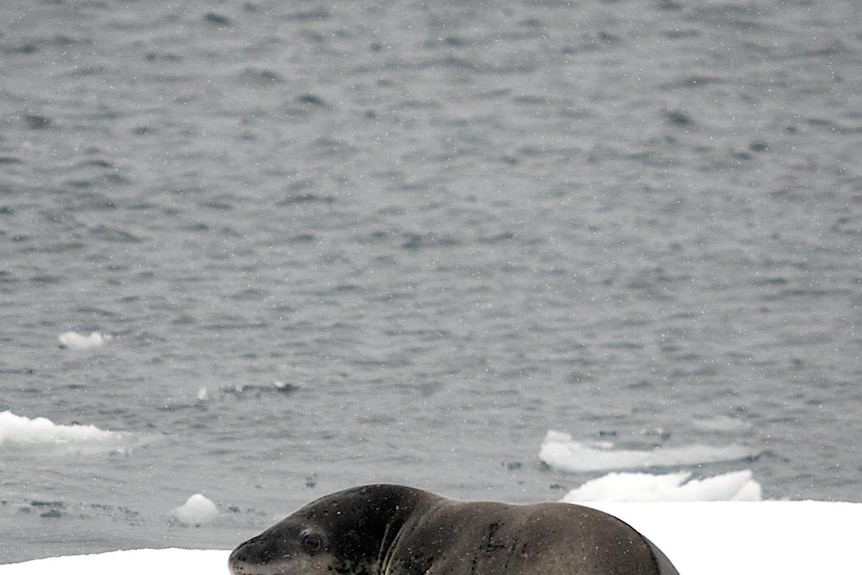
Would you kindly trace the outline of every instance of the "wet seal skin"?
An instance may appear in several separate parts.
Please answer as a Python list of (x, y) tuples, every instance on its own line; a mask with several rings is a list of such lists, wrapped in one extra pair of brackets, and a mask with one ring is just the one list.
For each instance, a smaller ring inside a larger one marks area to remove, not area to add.
[(519, 505), (491, 502), (460, 502), (410, 487), (380, 484), (353, 488), (331, 494), (310, 503), (262, 533), (237, 546), (227, 561), (232, 575), (675, 575), (679, 573), (666, 556), (649, 540), (623, 521), (601, 511), (566, 503), (546, 503)]

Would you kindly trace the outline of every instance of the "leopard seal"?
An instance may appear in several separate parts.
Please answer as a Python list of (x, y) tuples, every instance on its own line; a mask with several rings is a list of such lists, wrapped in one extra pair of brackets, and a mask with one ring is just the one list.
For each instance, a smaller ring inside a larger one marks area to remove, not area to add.
[(232, 575), (645, 575), (679, 575), (676, 569), (659, 549), (627, 523), (600, 511), (568, 503), (546, 503), (519, 505), (491, 502), (461, 502), (406, 486), (380, 484), (357, 487), (327, 495), (308, 504), (260, 534), (240, 544), (229, 556), (228, 563)]

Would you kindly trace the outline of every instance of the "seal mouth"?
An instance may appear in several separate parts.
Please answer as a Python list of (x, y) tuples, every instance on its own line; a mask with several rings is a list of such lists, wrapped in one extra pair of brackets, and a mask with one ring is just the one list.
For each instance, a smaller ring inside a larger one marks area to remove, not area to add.
[(236, 557), (241, 548), (240, 546), (232, 551), (228, 558), (228, 570), (233, 575), (245, 575), (249, 573), (248, 564), (238, 559)]
[(232, 575), (281, 575), (282, 571), (279, 570), (270, 565), (262, 564), (255, 564), (240, 560), (234, 560), (232, 554), (228, 561), (228, 569)]
[(256, 547), (255, 543), (257, 538), (254, 538), (241, 544), (231, 552), (228, 558), (228, 569), (232, 575), (275, 575), (276, 571), (265, 562), (260, 562), (257, 556), (258, 561), (251, 561), (253, 555), (255, 555)]
[(309, 572), (301, 557), (295, 554), (279, 550), (262, 534), (242, 543), (231, 552), (228, 558), (227, 564), (229, 572), (233, 575), (285, 575)]

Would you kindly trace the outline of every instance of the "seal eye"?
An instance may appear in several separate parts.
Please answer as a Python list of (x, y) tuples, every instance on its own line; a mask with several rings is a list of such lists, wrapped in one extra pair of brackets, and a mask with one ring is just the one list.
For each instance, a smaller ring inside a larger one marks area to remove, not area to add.
[(310, 554), (315, 554), (323, 549), (323, 539), (321, 535), (311, 532), (303, 532), (300, 536), (300, 542), (303, 549)]

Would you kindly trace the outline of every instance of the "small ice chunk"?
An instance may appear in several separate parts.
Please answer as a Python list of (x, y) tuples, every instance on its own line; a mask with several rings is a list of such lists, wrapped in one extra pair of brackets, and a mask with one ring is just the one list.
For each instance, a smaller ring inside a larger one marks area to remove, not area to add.
[(89, 336), (85, 336), (73, 331), (67, 331), (58, 337), (61, 348), (67, 348), (73, 350), (86, 350), (101, 347), (109, 338), (109, 336), (104, 336), (98, 332), (91, 332)]
[(185, 526), (199, 526), (211, 523), (218, 517), (218, 510), (215, 504), (200, 493), (190, 496), (185, 503), (172, 511), (172, 518), (178, 523)]

